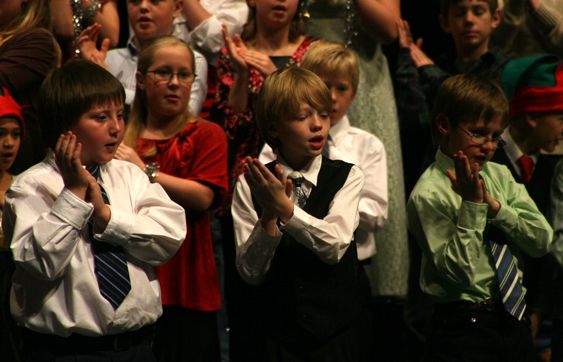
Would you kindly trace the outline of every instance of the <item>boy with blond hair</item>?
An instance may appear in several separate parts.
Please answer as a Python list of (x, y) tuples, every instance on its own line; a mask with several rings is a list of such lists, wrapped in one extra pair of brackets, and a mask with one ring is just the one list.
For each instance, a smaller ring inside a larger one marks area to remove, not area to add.
[(364, 177), (359, 167), (342, 161), (328, 159), (322, 156), (329, 130), (332, 105), (330, 93), (323, 81), (312, 72), (298, 67), (291, 67), (274, 72), (265, 82), (257, 102), (256, 115), (258, 127), (266, 141), (277, 153), (276, 161), (263, 165), (258, 159), (246, 158), (246, 173), (237, 180), (232, 207), (237, 253), (237, 269), (247, 283), (255, 285), (258, 296), (259, 337), (264, 339), (263, 343), (256, 343), (258, 361), (303, 360), (365, 361), (370, 359), (370, 326), (366, 304), (369, 291), (365, 273), (358, 263), (354, 233), (359, 223), (358, 206)]

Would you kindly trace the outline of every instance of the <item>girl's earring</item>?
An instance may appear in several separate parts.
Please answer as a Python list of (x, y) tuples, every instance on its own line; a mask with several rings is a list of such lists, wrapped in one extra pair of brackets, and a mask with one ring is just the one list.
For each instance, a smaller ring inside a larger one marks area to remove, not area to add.
[(310, 14), (308, 11), (308, 2), (307, 0), (303, 0), (301, 1), (300, 10), (300, 17), (305, 20), (309, 20), (310, 18)]

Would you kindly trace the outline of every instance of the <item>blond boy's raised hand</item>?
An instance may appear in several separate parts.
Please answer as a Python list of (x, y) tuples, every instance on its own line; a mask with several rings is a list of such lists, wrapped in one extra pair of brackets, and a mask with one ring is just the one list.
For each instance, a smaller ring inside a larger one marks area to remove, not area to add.
[(276, 164), (275, 175), (257, 159), (247, 157), (245, 160), (245, 166), (246, 172), (244, 176), (250, 188), (252, 194), (255, 199), (260, 205), (263, 211), (261, 218), (263, 222), (274, 223), (281, 219), (284, 223), (292, 217), (294, 205), (290, 198), (292, 190), (292, 185), (291, 180), (288, 180), (280, 166)]

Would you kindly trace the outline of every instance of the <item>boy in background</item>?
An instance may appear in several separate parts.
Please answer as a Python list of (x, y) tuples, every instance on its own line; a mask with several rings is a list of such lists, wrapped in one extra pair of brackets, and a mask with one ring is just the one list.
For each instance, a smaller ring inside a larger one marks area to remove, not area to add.
[(502, 145), (501, 135), (508, 119), (508, 105), (501, 89), (487, 79), (468, 75), (457, 75), (446, 80), (440, 88), (433, 113), (436, 137), (439, 147), (436, 153), (436, 160), (422, 175), (412, 191), (407, 207), (409, 227), (422, 251), (420, 275), (420, 288), (436, 302), (432, 325), (427, 341), (426, 361), (444, 360), (485, 361), (533, 361), (535, 357), (532, 337), (525, 316), (525, 289), (522, 285), (522, 273), (515, 257), (522, 253), (537, 257), (547, 253), (552, 237), (552, 230), (522, 185), (516, 182), (506, 167), (490, 162), (498, 146)]
[(185, 237), (186, 229), (184, 209), (170, 200), (160, 185), (151, 183), (142, 171), (130, 163), (112, 159), (124, 134), (124, 91), (119, 81), (104, 69), (88, 61), (71, 61), (50, 74), (43, 84), (38, 96), (38, 107), (46, 140), (52, 149), (43, 161), (17, 177), (6, 194), (3, 221), (5, 236), (10, 245), (16, 266), (11, 293), (11, 313), (23, 330), (25, 361), (52, 361), (62, 359), (90, 360), (94, 356), (102, 356), (108, 360), (155, 361), (151, 348), (154, 321), (162, 314), (160, 289), (153, 266), (166, 262), (177, 250)]
[[(556, 163), (562, 156), (551, 154), (563, 137), (563, 62), (555, 55), (540, 55), (520, 58), (507, 63), (501, 75), (501, 84), (510, 103), (510, 123), (501, 136), (506, 146), (494, 154), (493, 161), (506, 165), (516, 180), (523, 184), (543, 215), (548, 217), (551, 204), (550, 187)], [(523, 257), (524, 283), (527, 289), (528, 314), (530, 318), (533, 336), (541, 339), (540, 329), (543, 320), (549, 320), (552, 313), (563, 314), (562, 297), (551, 287), (550, 282), (560, 267), (551, 253), (540, 258)], [(537, 343), (540, 348), (543, 343)]]
[(256, 117), (259, 129), (266, 141), (277, 153), (276, 161), (264, 165), (256, 159), (246, 158), (246, 173), (237, 180), (232, 207), (236, 244), (237, 268), (242, 278), (248, 283), (256, 286), (259, 310), (255, 315), (260, 321), (258, 334), (263, 343), (256, 342), (256, 361), (302, 360), (321, 361), (370, 361), (371, 337), (369, 315), (365, 305), (369, 294), (368, 283), (364, 271), (358, 263), (354, 233), (359, 223), (358, 206), (363, 183), (363, 174), (358, 167), (342, 161), (328, 159), (322, 156), (330, 125), (329, 115), (332, 109), (330, 93), (323, 81), (312, 72), (298, 67), (289, 67), (275, 72), (266, 79), (257, 102)]

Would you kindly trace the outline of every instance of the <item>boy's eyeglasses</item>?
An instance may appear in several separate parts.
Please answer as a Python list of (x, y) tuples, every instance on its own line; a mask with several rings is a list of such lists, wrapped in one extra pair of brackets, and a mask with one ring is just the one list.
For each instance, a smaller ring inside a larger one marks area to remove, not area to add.
[(501, 148), (507, 143), (500, 137), (502, 136), (496, 136), (490, 137), (486, 136), (476, 133), (470, 131), (460, 125), (458, 125), (459, 128), (470, 137), (471, 142), (472, 142), (477, 145), (483, 145), (489, 142), (492, 142), (495, 146), (497, 148)]
[(188, 85), (193, 82), (195, 78), (195, 74), (189, 72), (181, 71), (177, 72), (173, 72), (169, 70), (163, 69), (156, 69), (158, 70), (148, 71), (145, 73), (149, 74), (153, 74), (154, 80), (159, 83), (168, 82), (172, 81), (173, 77), (176, 76), (180, 84), (184, 85)]

